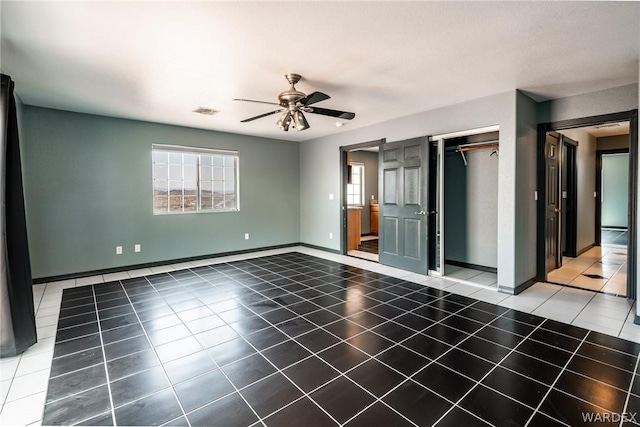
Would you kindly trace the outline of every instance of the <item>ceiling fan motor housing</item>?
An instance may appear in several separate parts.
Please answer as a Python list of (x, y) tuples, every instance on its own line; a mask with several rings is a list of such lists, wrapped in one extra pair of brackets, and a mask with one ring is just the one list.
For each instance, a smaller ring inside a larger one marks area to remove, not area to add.
[(290, 108), (288, 110), (294, 111), (296, 108), (296, 103), (300, 100), (306, 96), (306, 94), (295, 89), (295, 84), (301, 80), (301, 75), (293, 73), (289, 73), (284, 76), (291, 85), (290, 89), (286, 91), (280, 93), (278, 97), (279, 103), (284, 107)]
[(280, 109), (243, 120), (240, 122), (249, 122), (267, 116), (278, 113), (283, 113), (276, 123), (283, 131), (288, 131), (289, 127), (292, 123), (297, 130), (301, 131), (309, 128), (310, 126), (303, 113), (306, 112), (351, 120), (355, 117), (355, 114), (342, 111), (321, 108), (309, 107), (309, 105), (331, 98), (322, 92), (314, 92), (307, 96), (305, 93), (299, 91), (295, 88), (295, 84), (301, 80), (300, 74), (290, 73), (284, 76), (290, 84), (289, 90), (282, 92), (278, 95), (278, 104), (270, 102), (259, 101), (244, 99), (235, 99), (241, 101), (254, 102), (277, 105), (281, 107)]

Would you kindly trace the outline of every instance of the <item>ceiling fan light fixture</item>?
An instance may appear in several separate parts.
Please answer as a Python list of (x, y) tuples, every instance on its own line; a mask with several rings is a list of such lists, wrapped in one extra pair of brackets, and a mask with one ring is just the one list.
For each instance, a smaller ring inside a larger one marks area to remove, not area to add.
[(278, 121), (276, 122), (280, 129), (284, 131), (288, 131), (291, 122), (292, 116), (292, 114), (287, 109), (282, 115)]
[(298, 131), (302, 131), (309, 128), (310, 126), (303, 113), (299, 110), (298, 110), (293, 114), (293, 118), (295, 126)]

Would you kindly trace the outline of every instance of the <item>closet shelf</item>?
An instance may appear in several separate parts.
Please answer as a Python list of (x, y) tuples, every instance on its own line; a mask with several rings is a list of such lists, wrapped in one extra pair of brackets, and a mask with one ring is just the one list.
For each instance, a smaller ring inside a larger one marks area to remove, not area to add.
[(446, 150), (449, 151), (455, 151), (460, 153), (464, 163), (466, 167), (468, 164), (466, 157), (464, 153), (468, 151), (484, 150), (485, 149), (493, 148), (493, 152), (489, 156), (495, 155), (498, 156), (499, 140), (493, 140), (495, 141), (490, 141), (475, 143), (463, 144), (456, 147), (451, 147)]

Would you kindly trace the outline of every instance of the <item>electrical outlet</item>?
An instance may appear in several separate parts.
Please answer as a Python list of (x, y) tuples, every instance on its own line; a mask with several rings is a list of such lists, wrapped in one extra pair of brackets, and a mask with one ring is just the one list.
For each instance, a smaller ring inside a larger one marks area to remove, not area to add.
[(141, 252), (141, 245), (139, 244), (135, 244), (134, 249), (134, 250), (136, 253)]
[(334, 195), (335, 194), (331, 193), (329, 195), (329, 200), (334, 200)]
[(329, 239), (333, 239), (333, 234), (331, 231), (329, 234)]
[(116, 254), (119, 255), (123, 253), (123, 247), (121, 246), (116, 246)]
[(249, 233), (245, 233), (245, 240), (249, 240)]

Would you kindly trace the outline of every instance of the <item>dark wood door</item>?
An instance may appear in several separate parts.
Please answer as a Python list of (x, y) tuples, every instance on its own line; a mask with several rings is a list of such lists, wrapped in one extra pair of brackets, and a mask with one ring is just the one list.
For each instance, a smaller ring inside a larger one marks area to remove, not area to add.
[(428, 139), (424, 137), (383, 144), (380, 151), (379, 171), (382, 193), (379, 202), (380, 232), (379, 263), (426, 275), (428, 267), (427, 223), (428, 159)]
[(545, 271), (548, 272), (561, 266), (560, 233), (560, 151), (561, 148), (559, 135), (554, 133), (547, 133), (546, 137), (544, 154), (545, 168), (545, 235)]

